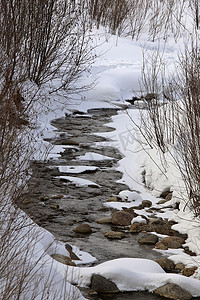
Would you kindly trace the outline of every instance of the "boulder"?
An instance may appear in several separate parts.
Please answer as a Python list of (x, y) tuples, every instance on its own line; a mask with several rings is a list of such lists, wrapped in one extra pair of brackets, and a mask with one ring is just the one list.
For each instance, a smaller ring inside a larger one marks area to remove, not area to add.
[(64, 255), (58, 254), (52, 254), (51, 257), (57, 261), (63, 264), (71, 266), (76, 266), (76, 265), (71, 259), (71, 258)]
[(181, 245), (185, 243), (185, 240), (183, 238), (175, 236), (168, 236), (170, 237), (166, 237), (161, 240), (161, 243), (165, 246), (169, 248), (176, 249), (180, 248), (183, 246)]
[(74, 232), (79, 233), (85, 234), (89, 234), (93, 232), (92, 231), (91, 227), (87, 224), (84, 223), (79, 225), (75, 228), (74, 227)]
[(195, 266), (191, 267), (185, 268), (182, 270), (182, 275), (189, 277), (193, 275), (198, 268)]
[(149, 200), (143, 200), (141, 204), (143, 207), (143, 208), (147, 207), (151, 207), (152, 206), (152, 202)]
[(111, 231), (104, 234), (106, 235), (103, 235), (109, 239), (120, 239), (125, 237), (125, 234), (123, 232)]
[(117, 211), (112, 214), (112, 223), (113, 225), (122, 226), (127, 226), (131, 224), (131, 220), (132, 220), (134, 216), (130, 212), (122, 211)]
[(165, 257), (162, 257), (162, 258), (155, 260), (165, 271), (170, 271), (174, 269), (175, 267), (175, 265), (173, 261)]
[(107, 294), (114, 293), (118, 293), (119, 291), (119, 290), (116, 285), (116, 284), (102, 276), (97, 274), (94, 274), (91, 279), (91, 289), (97, 292), (98, 293), (109, 293)]
[(176, 284), (169, 283), (171, 284), (167, 284), (159, 288), (155, 291), (155, 295), (156, 293), (157, 295), (171, 299), (180, 300), (188, 300), (192, 299), (192, 295), (187, 291), (183, 289), (179, 286)]
[(184, 269), (185, 265), (181, 263), (177, 263), (175, 267), (175, 271), (176, 270), (182, 271)]
[(161, 219), (163, 218), (154, 218), (150, 219), (150, 220), (146, 230), (151, 232), (154, 231), (160, 234), (169, 235), (173, 235), (174, 231), (171, 228), (171, 224), (166, 220)]
[(154, 245), (158, 242), (158, 238), (157, 235), (149, 233), (148, 233), (144, 235), (137, 241), (141, 244), (144, 245)]

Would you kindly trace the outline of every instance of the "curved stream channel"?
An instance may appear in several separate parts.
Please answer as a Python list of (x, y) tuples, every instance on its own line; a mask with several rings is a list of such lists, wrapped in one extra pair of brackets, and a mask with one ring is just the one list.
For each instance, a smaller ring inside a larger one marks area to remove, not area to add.
[[(99, 263), (109, 260), (122, 257), (131, 257), (155, 259), (160, 257), (159, 253), (150, 250), (149, 246), (142, 246), (138, 244), (139, 235), (127, 233), (125, 238), (121, 240), (109, 240), (103, 235), (112, 228), (109, 224), (98, 224), (96, 221), (111, 214), (111, 209), (107, 208), (103, 205), (109, 197), (118, 193), (123, 190), (128, 189), (127, 185), (116, 183), (123, 175), (115, 169), (122, 156), (118, 150), (110, 146), (98, 146), (94, 143), (107, 141), (106, 138), (94, 134), (104, 132), (113, 131), (113, 128), (104, 125), (111, 120), (111, 116), (117, 114), (117, 109), (101, 109), (97, 110), (89, 110), (87, 115), (74, 114), (52, 121), (52, 125), (56, 128), (57, 133), (57, 137), (47, 140), (54, 145), (68, 146), (56, 159), (51, 159), (46, 162), (32, 162), (31, 196), (21, 207), (35, 222), (49, 231), (58, 239), (76, 246), (96, 257)], [(118, 300), (129, 299), (160, 299), (160, 297), (152, 294), (144, 293), (127, 293), (111, 296), (93, 296), (93, 298), (89, 298), (87, 291), (83, 291), (84, 296), (90, 299), (113, 299)], [(79, 186), (59, 176), (72, 176), (89, 180), (99, 185)], [(87, 223), (92, 227), (93, 233), (89, 235), (77, 234), (73, 230), (79, 223)], [(94, 156), (90, 154), (89, 160), (80, 160), (78, 156), (84, 156), (87, 152), (91, 152), (113, 158), (109, 160), (94, 160)], [(75, 166), (91, 166), (96, 167), (78, 174), (71, 173)], [(69, 173), (60, 172), (59, 166), (68, 166)], [(50, 196), (60, 194), (65, 196), (59, 199)]]

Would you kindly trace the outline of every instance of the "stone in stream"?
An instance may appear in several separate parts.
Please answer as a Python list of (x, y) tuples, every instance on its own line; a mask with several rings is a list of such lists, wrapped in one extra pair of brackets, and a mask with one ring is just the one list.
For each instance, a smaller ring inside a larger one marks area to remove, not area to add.
[(152, 202), (149, 200), (143, 200), (141, 204), (143, 208), (147, 207), (151, 207), (152, 206)]
[(112, 224), (112, 217), (110, 216), (108, 217), (107, 217), (97, 220), (97, 223), (100, 224)]
[(92, 227), (91, 229), (90, 225), (84, 223), (77, 226), (77, 227), (72, 230), (75, 230), (73, 231), (77, 233), (88, 234), (92, 233)]
[(161, 243), (168, 248), (177, 249), (182, 247), (182, 244), (186, 243), (184, 242), (186, 241), (182, 238), (177, 236), (168, 236), (170, 237), (166, 237), (161, 240)]
[(198, 268), (195, 266), (191, 267), (185, 268), (182, 270), (182, 275), (185, 275), (183, 276), (189, 277), (193, 275)]
[(141, 226), (142, 228), (141, 223), (135, 223), (131, 225), (129, 231), (132, 233), (138, 233), (142, 230)]
[(117, 211), (112, 214), (112, 224), (118, 226), (128, 226), (130, 225), (132, 220), (134, 216), (134, 215), (129, 212), (123, 211)]
[(76, 265), (71, 259), (71, 258), (64, 255), (58, 254), (52, 254), (51, 257), (57, 261), (66, 265), (72, 266), (76, 266)]
[(149, 233), (148, 233), (144, 235), (137, 241), (141, 244), (144, 245), (155, 245), (157, 243), (158, 239), (157, 235)]
[(192, 295), (187, 291), (183, 289), (179, 286), (177, 284), (169, 283), (159, 288), (155, 291), (155, 295), (156, 294), (163, 297), (171, 299), (180, 300), (188, 300), (192, 299)]
[(72, 247), (71, 245), (67, 244), (65, 244), (65, 247), (68, 252), (69, 252), (70, 256), (71, 259), (74, 260), (80, 260), (80, 258), (73, 252)]
[(163, 257), (154, 261), (156, 262), (166, 271), (170, 271), (174, 269), (175, 269), (175, 265), (173, 261), (165, 257)]
[(116, 285), (116, 284), (102, 276), (97, 274), (94, 274), (91, 279), (91, 289), (97, 292), (98, 293), (116, 293), (120, 292)]
[(106, 235), (103, 235), (109, 239), (120, 239), (125, 237), (125, 234), (121, 232), (114, 231), (110, 231), (104, 234)]
[(162, 242), (157, 242), (155, 246), (156, 249), (164, 250), (168, 250), (168, 247), (161, 243)]

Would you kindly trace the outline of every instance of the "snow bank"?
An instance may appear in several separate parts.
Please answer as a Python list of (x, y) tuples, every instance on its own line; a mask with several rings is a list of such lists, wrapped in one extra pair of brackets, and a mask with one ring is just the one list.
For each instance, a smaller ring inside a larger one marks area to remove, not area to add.
[(77, 276), (78, 280), (69, 278), (72, 282), (78, 284), (82, 286), (89, 286), (90, 284), (91, 276), (94, 274), (99, 274), (115, 283), (120, 291), (143, 291), (147, 290), (151, 292), (160, 287), (168, 283), (173, 283), (177, 284), (189, 292), (195, 297), (200, 296), (200, 289), (199, 280), (194, 279), (186, 277), (181, 275), (165, 273), (163, 269), (160, 266), (160, 265), (153, 261), (145, 259), (133, 258), (122, 258), (113, 260), (106, 262), (94, 267), (84, 268), (78, 269), (74, 269), (74, 272), (77, 272)]

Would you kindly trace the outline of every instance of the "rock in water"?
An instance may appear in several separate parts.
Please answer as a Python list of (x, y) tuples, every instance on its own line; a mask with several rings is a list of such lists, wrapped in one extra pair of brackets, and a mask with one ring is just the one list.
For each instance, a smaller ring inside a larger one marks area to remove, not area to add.
[(94, 274), (91, 279), (91, 289), (97, 292), (98, 293), (118, 293), (119, 291), (119, 290), (116, 285), (116, 284), (102, 276), (97, 274)]
[(87, 224), (83, 224), (85, 223), (78, 225), (75, 229), (74, 227), (74, 232), (79, 233), (85, 234), (89, 234), (93, 232), (92, 231), (91, 227)]
[(179, 286), (175, 284), (170, 284), (172, 283), (168, 284), (167, 284), (159, 288), (155, 291), (156, 294), (161, 296), (164, 297), (171, 299), (180, 300), (188, 300), (192, 299), (192, 295), (187, 291), (183, 289)]
[(134, 216), (130, 213), (125, 211), (117, 211), (112, 214), (112, 223), (113, 225), (122, 226), (127, 226), (131, 224), (131, 220), (132, 220)]
[(142, 236), (138, 241), (140, 244), (145, 245), (154, 245), (158, 242), (158, 238), (157, 235), (153, 234), (146, 234)]

